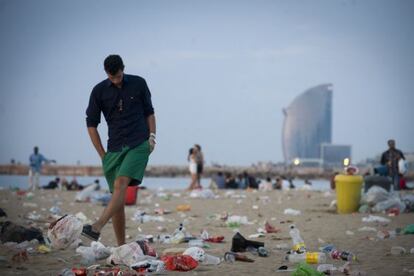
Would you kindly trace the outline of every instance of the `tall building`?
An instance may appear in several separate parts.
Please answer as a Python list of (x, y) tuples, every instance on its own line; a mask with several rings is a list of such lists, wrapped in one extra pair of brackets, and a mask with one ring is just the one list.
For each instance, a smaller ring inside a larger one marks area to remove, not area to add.
[(303, 159), (321, 159), (321, 144), (326, 143), (331, 143), (332, 135), (332, 84), (323, 84), (309, 89), (294, 99), (294, 100), (288, 107), (283, 110), (285, 116), (284, 121), (282, 135), (283, 150), (285, 162), (289, 163), (296, 158)]

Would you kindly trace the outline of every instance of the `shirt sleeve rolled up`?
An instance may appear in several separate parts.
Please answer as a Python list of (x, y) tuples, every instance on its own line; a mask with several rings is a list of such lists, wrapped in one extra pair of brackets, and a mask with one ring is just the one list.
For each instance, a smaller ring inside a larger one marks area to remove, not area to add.
[(147, 117), (153, 114), (154, 114), (154, 110), (151, 99), (151, 94), (146, 82), (144, 79), (143, 89), (143, 93), (141, 93), (143, 105), (144, 113), (145, 117)]
[(91, 93), (88, 106), (86, 110), (86, 121), (87, 127), (96, 127), (99, 125), (100, 121), (101, 114), (101, 110), (98, 99), (96, 94), (96, 90), (94, 89)]

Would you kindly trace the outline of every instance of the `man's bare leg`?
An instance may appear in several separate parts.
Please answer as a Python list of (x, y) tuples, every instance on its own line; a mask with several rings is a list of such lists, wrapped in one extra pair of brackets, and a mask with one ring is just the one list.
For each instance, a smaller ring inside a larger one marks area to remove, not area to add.
[(127, 187), (131, 180), (131, 178), (125, 176), (121, 176), (116, 179), (114, 185), (114, 189), (111, 200), (101, 216), (92, 226), (93, 230), (99, 232), (109, 220), (111, 218), (118, 212), (123, 211), (125, 203), (125, 195)]
[(118, 246), (125, 244), (125, 209), (123, 205), (121, 209), (115, 213), (112, 217), (112, 222), (115, 234), (117, 240)]

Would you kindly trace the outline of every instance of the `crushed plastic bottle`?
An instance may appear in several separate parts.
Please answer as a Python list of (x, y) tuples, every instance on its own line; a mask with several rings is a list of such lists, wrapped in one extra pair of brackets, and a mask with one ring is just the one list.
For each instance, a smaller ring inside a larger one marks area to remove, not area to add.
[(352, 253), (348, 251), (342, 251), (338, 250), (332, 245), (328, 245), (326, 246), (321, 248), (322, 252), (327, 253), (332, 259), (337, 260), (341, 260), (348, 261), (356, 260), (356, 256)]
[(325, 263), (326, 261), (326, 257), (325, 253), (321, 252), (306, 252), (302, 254), (291, 254), (287, 255), (285, 259), (290, 262), (293, 263), (300, 263), (304, 262), (310, 264)]
[(306, 246), (303, 239), (301, 238), (299, 228), (298, 230), (294, 224), (290, 225), (290, 229), (289, 233), (292, 239), (292, 251), (300, 254), (306, 252)]

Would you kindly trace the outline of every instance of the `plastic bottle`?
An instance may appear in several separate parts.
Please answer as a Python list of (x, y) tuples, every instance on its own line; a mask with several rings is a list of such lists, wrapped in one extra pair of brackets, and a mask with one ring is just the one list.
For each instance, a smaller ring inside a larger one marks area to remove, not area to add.
[(327, 253), (332, 259), (336, 260), (340, 260), (349, 261), (356, 260), (356, 256), (352, 253), (348, 251), (343, 251), (337, 250), (333, 245), (329, 245), (322, 248), (322, 252)]
[(386, 231), (388, 230), (381, 230), (377, 232), (377, 237), (380, 239), (385, 239), (394, 238), (401, 233), (401, 229), (397, 228), (396, 230)]
[(295, 225), (290, 225), (290, 229), (289, 233), (292, 239), (292, 251), (293, 251), (300, 254), (306, 252), (306, 246), (303, 239), (302, 239), (300, 235), (300, 231), (297, 229)]
[(287, 260), (292, 263), (296, 263), (305, 262), (309, 264), (325, 263), (326, 261), (326, 257), (325, 253), (321, 252), (305, 252), (307, 253), (299, 254), (291, 254), (287, 255), (286, 260)]
[(318, 265), (317, 270), (319, 272), (323, 272), (325, 274), (330, 275), (335, 271), (338, 269), (332, 264), (320, 264), (322, 265)]
[(207, 254), (205, 254), (205, 258), (202, 263), (202, 264), (207, 265), (219, 265), (221, 262), (222, 261), (221, 258)]
[(177, 244), (182, 242), (184, 240), (185, 236), (185, 229), (183, 225), (183, 223), (180, 223), (179, 227), (175, 230), (171, 238), (170, 237), (170, 242), (173, 243)]

